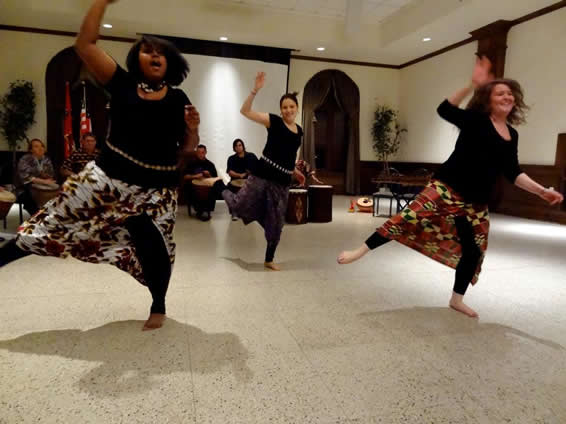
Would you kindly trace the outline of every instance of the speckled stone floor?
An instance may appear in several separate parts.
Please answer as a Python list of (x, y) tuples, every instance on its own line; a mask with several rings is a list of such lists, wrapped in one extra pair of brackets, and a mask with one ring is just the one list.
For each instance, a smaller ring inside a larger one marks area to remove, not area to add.
[[(357, 247), (384, 219), (365, 214), (347, 214), (348, 198), (335, 196), (333, 223), (286, 226), (277, 256), (284, 270), (280, 272), (264, 271), (262, 264), (265, 243), (259, 226), (232, 222), (222, 201), (210, 222), (204, 223), (188, 217), (185, 208), (180, 209), (176, 230), (177, 258), (168, 296), (168, 321), (160, 331), (140, 332), (149, 307), (149, 292), (127, 275), (111, 267), (50, 258), (27, 257), (0, 270), (0, 423), (337, 423), (539, 423), (558, 424), (566, 421), (566, 227), (496, 215), (492, 216), (490, 244), (481, 279), (465, 298), (481, 314), (477, 321), (446, 308), (453, 281), (453, 271), (393, 242), (349, 266), (338, 266), (334, 260), (340, 249)], [(17, 227), (17, 216), (12, 210), (8, 231)]]

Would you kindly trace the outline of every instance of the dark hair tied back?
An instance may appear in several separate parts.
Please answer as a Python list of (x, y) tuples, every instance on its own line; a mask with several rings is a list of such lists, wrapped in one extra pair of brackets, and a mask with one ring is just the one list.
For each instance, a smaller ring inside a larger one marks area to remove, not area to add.
[(280, 100), (280, 107), (281, 107), (283, 102), (285, 99), (289, 99), (293, 101), (297, 106), (298, 108), (298, 100), (297, 98), (298, 92), (290, 92), (292, 93), (287, 93), (282, 96)]

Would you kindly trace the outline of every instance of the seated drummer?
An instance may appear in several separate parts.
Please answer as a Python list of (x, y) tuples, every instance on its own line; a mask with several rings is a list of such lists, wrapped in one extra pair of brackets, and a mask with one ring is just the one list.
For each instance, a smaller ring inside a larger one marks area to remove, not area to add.
[(64, 178), (71, 176), (69, 175), (77, 174), (83, 170), (87, 163), (96, 159), (99, 153), (99, 152), (96, 148), (96, 138), (93, 133), (87, 132), (81, 138), (81, 148), (77, 151), (72, 153), (70, 157), (64, 160), (61, 169), (61, 173)]
[[(255, 154), (246, 151), (244, 142), (240, 139), (236, 139), (233, 143), (233, 148), (234, 154), (228, 158), (227, 165), (227, 172), (231, 179), (232, 180), (247, 179), (248, 177), (253, 171), (258, 160)], [(229, 185), (229, 188), (233, 191), (235, 191), (233, 185)]]
[(31, 194), (31, 188), (32, 184), (42, 184), (46, 185), (55, 184), (55, 174), (53, 165), (51, 161), (45, 154), (46, 150), (45, 145), (42, 140), (35, 138), (30, 141), (28, 148), (29, 153), (22, 156), (17, 165), (17, 192), (18, 202), (22, 204), (25, 210), (31, 215), (35, 214), (39, 209)]
[(212, 187), (209, 193), (207, 200), (203, 202), (196, 197), (194, 193), (192, 181), (218, 177), (217, 171), (215, 165), (206, 158), (207, 150), (205, 145), (201, 144), (197, 146), (196, 155), (196, 159), (188, 162), (183, 175), (185, 195), (189, 209), (191, 206), (197, 211), (197, 217), (203, 221), (208, 221), (210, 218), (210, 212), (214, 211), (216, 201), (222, 191), (225, 187), (221, 180), (217, 181)]
[[(296, 161), (295, 168), (295, 173), (293, 179), (292, 187), (302, 187), (307, 186), (313, 183), (321, 185), (325, 184), (316, 177), (316, 171), (312, 168), (310, 164), (304, 160), (300, 159)], [(299, 178), (303, 181), (299, 181), (298, 177)]]

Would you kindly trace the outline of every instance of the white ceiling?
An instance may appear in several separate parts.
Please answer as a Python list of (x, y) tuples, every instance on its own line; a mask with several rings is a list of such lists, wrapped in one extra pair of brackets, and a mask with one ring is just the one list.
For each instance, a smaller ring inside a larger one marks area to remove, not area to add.
[(412, 2), (412, 0), (311, 0), (307, 1), (303, 0), (289, 0), (285, 1), (275, 0), (218, 0), (218, 2), (247, 7), (259, 7), (269, 9), (273, 11), (280, 11), (297, 14), (324, 17), (345, 18), (347, 13), (348, 7), (352, 8), (357, 3), (361, 3), (362, 15), (365, 19), (378, 23), (403, 7)]
[[(104, 35), (135, 37), (139, 33), (150, 33), (218, 41), (219, 36), (228, 36), (230, 42), (288, 48), (299, 50), (294, 54), (398, 65), (468, 38), (469, 32), (500, 19), (512, 20), (555, 3), (558, 0), (159, 0), (119, 0), (109, 6), (104, 21), (115, 25), (111, 30), (101, 30)], [(0, 0), (0, 24), (68, 31), (77, 31), (92, 0)], [(322, 45), (327, 49), (321, 53), (315, 49)], [(432, 37), (431, 42), (422, 42), (423, 37)]]

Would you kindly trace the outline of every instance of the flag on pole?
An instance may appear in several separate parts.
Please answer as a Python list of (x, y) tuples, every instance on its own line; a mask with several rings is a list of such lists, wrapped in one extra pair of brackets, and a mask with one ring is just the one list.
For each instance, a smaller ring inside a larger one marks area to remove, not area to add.
[(64, 139), (64, 158), (67, 159), (71, 155), (74, 150), (74, 142), (72, 128), (72, 117), (71, 106), (70, 91), (69, 82), (66, 82), (65, 106), (64, 125), (63, 131)]
[(86, 101), (86, 85), (84, 81), (82, 81), (83, 89), (83, 97), (81, 109), (80, 120), (80, 134), (81, 138), (86, 133), (92, 132), (92, 128), (91, 121), (90, 117), (87, 112)]

